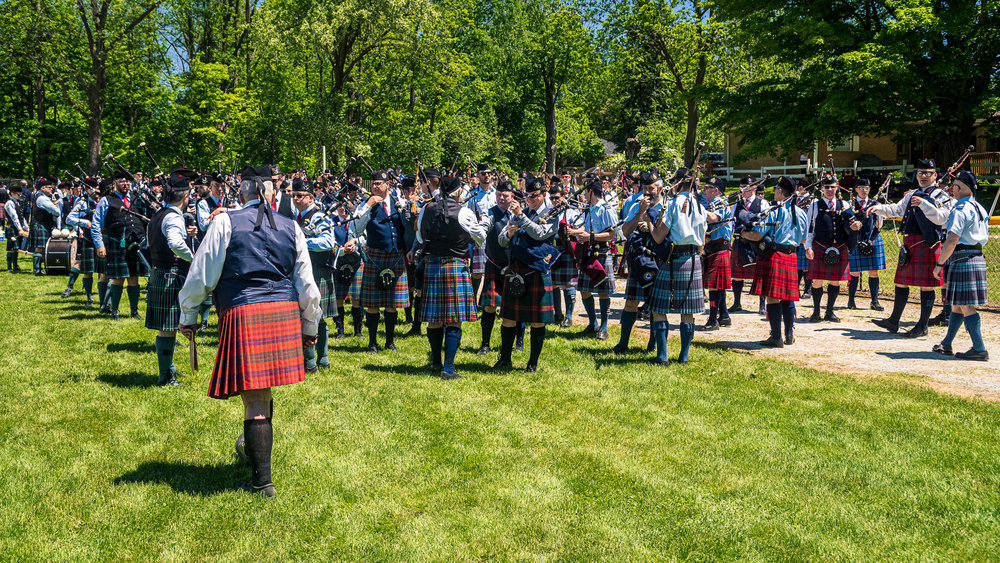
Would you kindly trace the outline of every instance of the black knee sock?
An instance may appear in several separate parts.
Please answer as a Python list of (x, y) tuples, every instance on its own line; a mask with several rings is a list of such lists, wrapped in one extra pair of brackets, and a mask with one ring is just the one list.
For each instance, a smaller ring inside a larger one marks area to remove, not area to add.
[(772, 303), (766, 305), (767, 318), (770, 326), (771, 337), (776, 338), (781, 338), (781, 331), (782, 311), (780, 303)]
[(936, 295), (932, 289), (931, 291), (921, 291), (920, 298), (920, 316), (916, 328), (926, 328), (928, 324), (935, 303)]
[(103, 307), (106, 301), (107, 293), (108, 282), (106, 281), (103, 282), (99, 280), (97, 284), (99, 303), (100, 306)]
[(496, 312), (489, 312), (483, 311), (481, 319), (481, 326), (482, 334), (481, 347), (489, 347), (492, 333), (496, 317)]
[(859, 285), (860, 277), (858, 276), (851, 276), (849, 284), (849, 302), (852, 303), (854, 302), (857, 290)]
[(502, 325), (500, 330), (501, 336), (501, 348), (499, 358), (501, 361), (510, 362), (517, 330), (517, 326), (510, 327)]
[(346, 312), (344, 306), (338, 306), (337, 311), (338, 311), (338, 315), (335, 320), (335, 324), (337, 329), (337, 335), (344, 335), (345, 317)]
[(707, 324), (713, 324), (717, 321), (719, 308), (718, 307), (719, 297), (722, 292), (715, 290), (710, 290), (708, 294), (709, 296), (709, 316)]
[(944, 302), (944, 298), (945, 290), (943, 287), (941, 290), (941, 295), (943, 304), (943, 308), (942, 313), (945, 319), (949, 318), (952, 311), (950, 303)]
[(876, 303), (879, 297), (879, 277), (869, 277), (868, 282), (869, 291), (871, 296), (871, 302)]
[(379, 312), (371, 313), (365, 312), (365, 321), (368, 332), (369, 340), (369, 348), (378, 346), (376, 340), (379, 321)]
[(82, 280), (82, 286), (85, 293), (88, 298), (92, 298), (93, 281), (93, 277), (83, 277)]
[(271, 455), (273, 440), (273, 431), (270, 419), (260, 419), (244, 420), (244, 427), (245, 449), (253, 471), (252, 484), (256, 487), (261, 487), (271, 484)]
[(442, 365), (442, 348), (444, 336), (444, 327), (433, 328), (427, 327), (427, 334), (430, 347), (430, 356), (432, 365), (437, 366)]
[(545, 338), (546, 329), (543, 325), (542, 327), (532, 327), (530, 334), (530, 349), (528, 365), (537, 366), (538, 361), (542, 350)]
[(826, 309), (826, 314), (828, 315), (832, 314), (835, 304), (840, 292), (840, 287), (836, 285), (829, 285), (827, 290), (828, 294), (827, 304)]
[(819, 315), (823, 293), (823, 287), (816, 288), (815, 286), (812, 290), (812, 297), (814, 308), (814, 315)]
[(744, 284), (743, 280), (737, 280), (733, 279), (732, 282), (732, 289), (734, 297), (734, 303), (733, 307), (737, 308), (741, 306), (741, 297)]
[(717, 305), (719, 313), (719, 320), (727, 319), (730, 318), (727, 303), (726, 290), (719, 290), (718, 295), (719, 293)]
[(420, 312), (422, 304), (422, 297), (417, 296), (413, 298), (412, 315), (412, 321), (413, 325), (419, 327), (421, 320)]
[(475, 277), (470, 281), (472, 281), (473, 295), (474, 296), (478, 295), (482, 283), (483, 277)]
[(909, 295), (909, 286), (897, 287), (895, 289), (893, 308), (889, 318), (894, 324), (898, 324), (907, 303)]
[(386, 339), (386, 347), (394, 343), (395, 329), (398, 319), (398, 312), (394, 311), (390, 312), (386, 311), (384, 315), (385, 317)]
[(136, 313), (138, 310), (140, 293), (140, 289), (138, 285), (127, 285), (127, 294), (130, 306), (130, 313)]
[(352, 319), (354, 330), (354, 336), (360, 336), (362, 330), (362, 326), (364, 321), (365, 314), (364, 310), (359, 307), (355, 305), (352, 305)]
[(517, 342), (523, 343), (524, 338), (525, 334), (525, 330), (526, 324), (524, 323), (519, 323), (516, 328), (517, 328), (516, 338)]
[[(404, 322), (409, 323), (411, 323), (413, 319), (412, 316), (412, 307), (405, 307), (404, 310)], [(412, 298), (411, 301), (412, 303)]]
[(795, 313), (794, 302), (790, 301), (781, 301), (781, 310), (784, 323), (784, 333), (786, 337), (791, 336), (793, 332), (795, 317)]

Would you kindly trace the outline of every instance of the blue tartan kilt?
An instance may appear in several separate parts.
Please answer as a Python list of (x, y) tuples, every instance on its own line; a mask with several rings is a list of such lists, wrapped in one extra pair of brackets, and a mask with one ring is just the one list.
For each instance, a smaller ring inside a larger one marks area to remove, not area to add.
[(95, 270), (95, 251), (92, 243), (80, 236), (77, 245), (77, 253), (76, 257), (79, 262), (79, 269), (82, 274), (93, 274)]
[(975, 306), (987, 304), (987, 265), (983, 255), (973, 255), (974, 251), (955, 251), (949, 261), (945, 273), (944, 301), (950, 305), (965, 306), (971, 305)]
[(502, 298), (501, 318), (517, 322), (540, 323), (549, 324), (554, 322), (554, 308), (552, 278), (551, 274), (539, 272), (514, 260), (510, 266), (512, 271), (522, 276), (525, 284), (525, 291), (521, 297), (515, 298), (508, 294), (509, 284), (504, 283), (504, 294)]
[(148, 269), (138, 258), (132, 259), (126, 256), (126, 250), (122, 248), (120, 240), (108, 237), (105, 241), (105, 247), (107, 251), (106, 264), (106, 274), (109, 279), (121, 279), (134, 276), (143, 277), (149, 275)]
[(483, 282), (479, 300), (479, 307), (489, 307), (500, 308), (502, 301), (501, 297), (503, 290), (503, 282), (504, 278), (501, 272), (501, 268), (492, 261), (488, 259), (485, 269)]
[(481, 246), (471, 242), (470, 246), (471, 266), (471, 274), (483, 274), (485, 271), (486, 258), (485, 249), (485, 245)]
[[(361, 286), (360, 297), (360, 306), (367, 308), (405, 308), (409, 306), (409, 293), (405, 259), (402, 252), (396, 251), (391, 252), (368, 248), (366, 252), (365, 265)], [(383, 289), (378, 285), (378, 275), (384, 269), (391, 269), (397, 276), (395, 288)]]
[(360, 296), (364, 273), (364, 261), (358, 267), (355, 274), (354, 279), (349, 289), (349, 295), (352, 305), (356, 307), (360, 307)]
[(598, 256), (608, 277), (605, 280), (595, 286), (589, 276), (581, 271), (579, 275), (577, 288), (578, 292), (595, 293), (595, 294), (609, 296), (615, 292), (615, 282), (612, 256), (609, 254)]
[[(800, 243), (798, 246), (796, 255), (797, 259), (797, 271), (809, 271), (809, 261), (806, 256), (806, 250), (805, 245)], [(853, 268), (853, 261), (852, 264), (852, 271), (854, 271)], [(853, 253), (852, 256), (853, 259)], [(884, 263), (883, 266), (884, 269)]]
[(652, 284), (644, 288), (641, 285), (641, 281), (638, 276), (633, 275), (629, 275), (626, 282), (625, 297), (626, 300), (642, 302), (646, 302), (650, 298), (653, 287)]
[(579, 273), (572, 256), (569, 252), (562, 252), (551, 270), (553, 285), (559, 287), (563, 286), (572, 287), (577, 285)]
[(47, 242), (51, 237), (51, 231), (39, 223), (31, 223), (29, 230), (29, 239), (28, 246), (30, 251), (36, 248), (44, 248)]
[(322, 319), (333, 318), (338, 315), (337, 305), (336, 286), (332, 269), (312, 267), (313, 276), (320, 292), (320, 307), (322, 311)]
[(178, 268), (174, 267), (170, 269), (155, 268), (147, 286), (146, 303), (145, 328), (161, 331), (177, 331), (179, 324), (180, 314), (179, 293), (186, 278), (178, 272)]
[(702, 282), (702, 270), (701, 259), (698, 254), (692, 254), (672, 257), (669, 268), (662, 262), (654, 284), (649, 307), (652, 312), (662, 314), (674, 313), (687, 314), (699, 314), (705, 311), (705, 295)]
[(849, 259), (849, 267), (851, 272), (874, 271), (886, 269), (886, 262), (884, 242), (880, 233), (872, 240), (875, 252), (872, 256), (862, 256), (856, 248), (850, 252)]
[(470, 267), (467, 260), (454, 257), (426, 256), (424, 260), (424, 276), (420, 316), (421, 322), (434, 323), (457, 323), (478, 320), (474, 294), (472, 288)]

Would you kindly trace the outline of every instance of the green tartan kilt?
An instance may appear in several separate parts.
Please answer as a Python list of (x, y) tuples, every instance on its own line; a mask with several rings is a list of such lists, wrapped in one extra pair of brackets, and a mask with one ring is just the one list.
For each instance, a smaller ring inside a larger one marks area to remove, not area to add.
[(322, 318), (333, 318), (338, 316), (336, 283), (332, 269), (318, 268), (313, 267), (313, 276), (321, 294), (320, 306), (322, 313)]
[(178, 329), (180, 316), (179, 293), (185, 281), (185, 277), (179, 273), (177, 266), (168, 270), (160, 268), (155, 268), (147, 286), (145, 326), (150, 329), (161, 331), (174, 331)]
[(105, 248), (107, 249), (106, 268), (106, 273), (109, 279), (121, 279), (134, 276), (141, 277), (145, 277), (149, 275), (148, 270), (143, 262), (137, 258), (133, 259), (129, 258), (125, 249), (121, 247), (121, 240), (108, 237), (105, 241)]
[(51, 231), (39, 223), (31, 223), (29, 231), (29, 249), (44, 248), (51, 237)]
[(93, 274), (95, 271), (95, 251), (92, 243), (83, 238), (79, 238), (77, 245), (77, 258), (79, 261), (79, 269), (82, 274)]

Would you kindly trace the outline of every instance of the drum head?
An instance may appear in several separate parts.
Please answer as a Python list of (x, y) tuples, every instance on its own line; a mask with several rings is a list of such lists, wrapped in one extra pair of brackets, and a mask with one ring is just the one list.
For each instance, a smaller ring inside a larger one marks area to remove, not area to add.
[(45, 248), (44, 257), (45, 273), (52, 275), (67, 275), (70, 270), (73, 257), (76, 255), (76, 248), (77, 240), (74, 238), (51, 238), (47, 243)]

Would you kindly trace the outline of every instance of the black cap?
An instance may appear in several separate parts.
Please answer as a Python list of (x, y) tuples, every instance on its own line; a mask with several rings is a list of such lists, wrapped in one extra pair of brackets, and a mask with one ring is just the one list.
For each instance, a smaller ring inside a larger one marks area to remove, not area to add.
[(720, 177), (713, 177), (706, 182), (706, 186), (711, 186), (717, 188), (721, 194), (725, 194), (726, 190), (726, 185), (724, 180)]
[(521, 179), (525, 180), (532, 175), (525, 171), (523, 171), (519, 173), (518, 178)]
[(377, 170), (372, 172), (371, 177), (371, 181), (388, 181), (390, 178), (390, 174), (386, 171)]
[(498, 184), (495, 188), (497, 192), (512, 192), (514, 188), (513, 184), (509, 181), (505, 181)]
[(82, 179), (83, 184), (92, 188), (94, 187), (98, 187), (99, 183), (99, 181), (95, 178), (89, 177), (89, 176)]
[(550, 184), (557, 184), (561, 183), (561, 177), (556, 175), (552, 175), (550, 179)]
[(544, 180), (537, 178), (531, 177), (525, 180), (525, 192), (536, 192), (545, 190), (545, 185)]
[(594, 177), (586, 186), (586, 190), (594, 192), (598, 194), (598, 195), (602, 195), (604, 191), (603, 186), (603, 181), (598, 177)]
[(917, 160), (916, 165), (916, 169), (932, 169), (936, 170), (936, 164), (934, 160), (930, 158), (926, 158)]
[(35, 185), (36, 189), (49, 186), (53, 186), (57, 184), (57, 179), (53, 176), (49, 175), (38, 178)]
[(608, 182), (612, 182), (613, 180), (612, 176), (606, 174), (601, 176), (602, 181)]
[(185, 188), (189, 188), (191, 182), (198, 177), (197, 173), (185, 167), (172, 171), (167, 177), (167, 187), (179, 189)]
[(400, 187), (403, 189), (410, 189), (415, 187), (415, 178), (411, 176), (401, 178)]
[(978, 186), (977, 176), (973, 173), (969, 171), (965, 170), (960, 170), (955, 178), (955, 181), (960, 181), (974, 191), (977, 190)]
[(856, 180), (854, 188), (865, 187), (870, 187), (870, 182), (868, 179), (864, 178), (860, 178)]
[(491, 172), (491, 169), (489, 165), (485, 163), (481, 163), (477, 164), (477, 169), (476, 169), (478, 173), (487, 172)]
[(647, 185), (651, 185), (661, 180), (661, 178), (659, 174), (653, 171), (645, 171), (640, 176), (640, 184), (644, 186)]
[(450, 196), (460, 191), (463, 185), (462, 180), (460, 176), (451, 174), (450, 173), (441, 177), (440, 189), (446, 194)]
[(441, 175), (439, 170), (436, 168), (430, 167), (432, 168), (426, 168), (422, 169), (423, 174), (425, 178), (429, 179), (434, 178), (440, 178)]
[(747, 186), (753, 183), (753, 178), (748, 175), (740, 179), (740, 186), (742, 187)]
[(241, 173), (241, 178), (244, 180), (248, 180), (254, 177), (259, 177), (265, 180), (270, 181), (272, 177), (272, 168), (269, 166), (246, 166)]
[(796, 189), (797, 183), (790, 178), (785, 176), (781, 176), (778, 181), (776, 185), (776, 189), (781, 189), (784, 194), (788, 196), (794, 193)]
[(549, 187), (548, 193), (552, 195), (560, 195), (565, 193), (561, 185), (554, 184)]
[(115, 180), (124, 179), (129, 180), (130, 178), (128, 174), (124, 171), (120, 169), (116, 169), (113, 175), (113, 179)]
[(821, 185), (826, 186), (834, 185), (838, 183), (837, 179), (831, 175), (826, 175), (822, 178)]
[(671, 184), (676, 182), (687, 177), (689, 172), (689, 170), (685, 168), (681, 167), (673, 174), (669, 181)]
[(101, 180), (99, 184), (99, 188), (102, 190), (109, 188), (112, 186), (113, 180), (109, 178), (105, 178)]
[(315, 190), (313, 185), (310, 181), (299, 178), (295, 178), (292, 182), (292, 191), (297, 192), (306, 193), (310, 195), (315, 195)]

